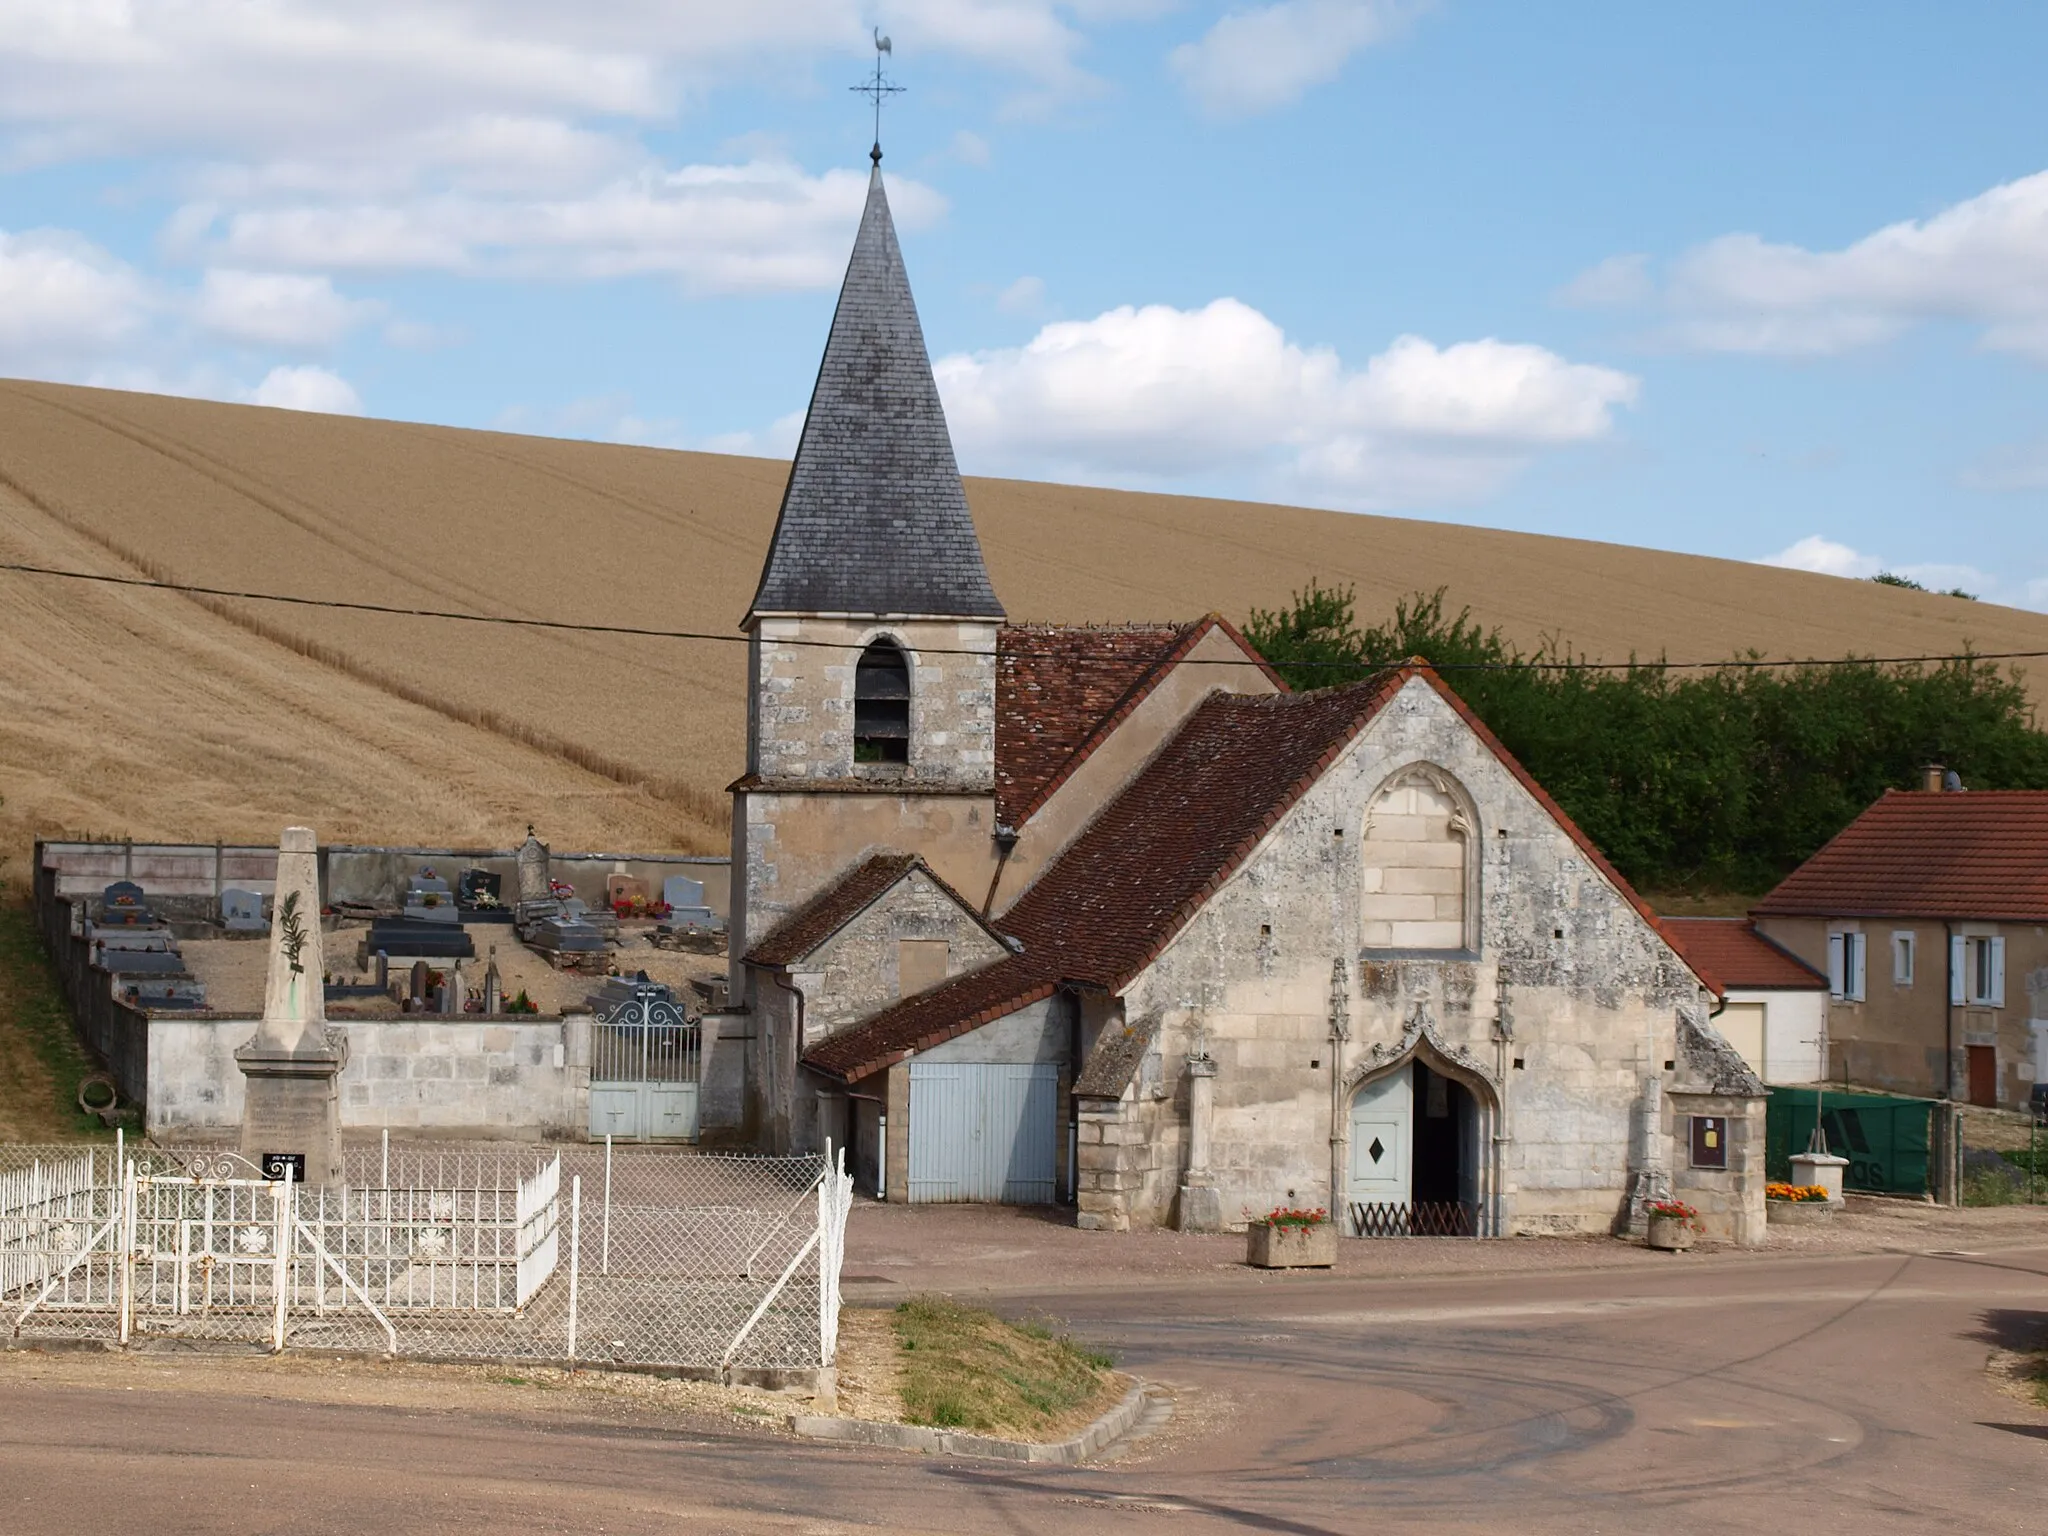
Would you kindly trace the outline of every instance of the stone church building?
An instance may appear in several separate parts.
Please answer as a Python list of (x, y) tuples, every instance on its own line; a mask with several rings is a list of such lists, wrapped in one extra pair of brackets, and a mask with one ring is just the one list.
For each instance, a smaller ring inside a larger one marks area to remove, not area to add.
[(1439, 676), (1419, 664), (1324, 692), (1292, 693), (1227, 621), (1213, 615), (1179, 626), (1069, 627), (1011, 622), (987, 577), (891, 219), (878, 161), (775, 532), (751, 609), (747, 772), (733, 784), (733, 965), (723, 1037), (745, 1040), (744, 1137), (770, 1149), (849, 1145), (862, 1182), (891, 1200), (1073, 1201), (1083, 1226), (1235, 1227), (1280, 1205), (1328, 1207), (1348, 1231), (1605, 1231), (1674, 1190), (1723, 1238), (1754, 1242), (1762, 1233), (1763, 1087), (1711, 1026), (1718, 986)]

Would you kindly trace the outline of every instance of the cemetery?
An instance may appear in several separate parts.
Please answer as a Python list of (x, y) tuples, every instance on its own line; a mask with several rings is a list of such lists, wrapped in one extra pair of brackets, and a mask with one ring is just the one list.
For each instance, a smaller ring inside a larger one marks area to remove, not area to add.
[[(531, 830), (517, 849), (330, 847), (309, 850), (313, 896), (281, 915), (287, 932), (318, 914), (322, 1024), (338, 1043), (333, 1092), (343, 1132), (690, 1141), (738, 1119), (740, 1041), (700, 1040), (702, 1011), (724, 1003), (727, 860), (669, 855), (552, 852)], [(245, 1121), (248, 1077), (239, 1058), (263, 1014), (279, 914), (278, 848), (50, 841), (37, 844), (35, 894), (38, 917), (84, 1038), (119, 1089), (125, 1123), (154, 1135), (229, 1133)]]

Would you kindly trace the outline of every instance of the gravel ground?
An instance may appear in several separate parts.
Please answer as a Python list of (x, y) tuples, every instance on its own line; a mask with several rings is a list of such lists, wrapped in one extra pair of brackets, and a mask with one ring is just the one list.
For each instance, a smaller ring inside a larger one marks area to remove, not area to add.
[(849, 1222), (844, 1287), (850, 1300), (878, 1306), (925, 1289), (965, 1297), (1241, 1280), (1247, 1286), (1314, 1283), (1321, 1278), (1383, 1278), (1629, 1268), (1656, 1270), (1678, 1262), (1746, 1262), (1768, 1253), (1842, 1254), (2008, 1247), (2048, 1241), (2048, 1205), (1950, 1209), (1914, 1202), (1851, 1196), (1846, 1208), (1824, 1227), (1772, 1227), (1770, 1244), (1759, 1251), (1703, 1244), (1682, 1259), (1608, 1237), (1537, 1237), (1492, 1241), (1429, 1238), (1340, 1242), (1335, 1272), (1253, 1270), (1245, 1266), (1243, 1235), (1140, 1231), (1118, 1234), (1080, 1231), (1061, 1208), (857, 1204)]

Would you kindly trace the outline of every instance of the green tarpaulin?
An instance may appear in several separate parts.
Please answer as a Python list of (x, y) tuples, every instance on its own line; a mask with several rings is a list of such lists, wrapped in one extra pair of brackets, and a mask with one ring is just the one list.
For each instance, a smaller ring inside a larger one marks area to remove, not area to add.
[(1808, 1149), (1818, 1101), (1829, 1152), (1849, 1159), (1844, 1182), (1849, 1190), (1920, 1196), (1929, 1191), (1931, 1113), (1934, 1101), (1839, 1089), (1773, 1088), (1767, 1107), (1767, 1173), (1772, 1180), (1789, 1180), (1791, 1155)]

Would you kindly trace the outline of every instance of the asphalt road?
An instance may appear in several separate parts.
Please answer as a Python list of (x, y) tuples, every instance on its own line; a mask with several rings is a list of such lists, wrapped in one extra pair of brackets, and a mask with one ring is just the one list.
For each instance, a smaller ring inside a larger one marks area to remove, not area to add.
[(0, 1382), (0, 1532), (31, 1536), (112, 1525), (158, 1533), (494, 1532), (1199, 1531), (1346, 1533), (1406, 1528), (1519, 1533), (1791, 1530), (2037, 1532), (2048, 1529), (2048, 1412), (2000, 1392), (1985, 1370), (1994, 1347), (2048, 1340), (2048, 1247), (1948, 1256), (1775, 1257), (1722, 1265), (1674, 1261), (1670, 1269), (1389, 1279), (1324, 1278), (1250, 1289), (1228, 1278), (1003, 1300), (1005, 1309), (1063, 1314), (1085, 1335), (1117, 1346), (1127, 1367), (1187, 1389), (1176, 1421), (1107, 1466), (1045, 1471), (798, 1443), (764, 1433), (615, 1418), (294, 1401), (238, 1390), (197, 1395), (68, 1368), (60, 1357)]

